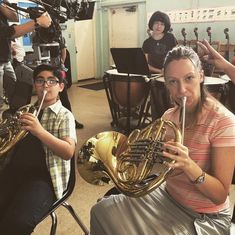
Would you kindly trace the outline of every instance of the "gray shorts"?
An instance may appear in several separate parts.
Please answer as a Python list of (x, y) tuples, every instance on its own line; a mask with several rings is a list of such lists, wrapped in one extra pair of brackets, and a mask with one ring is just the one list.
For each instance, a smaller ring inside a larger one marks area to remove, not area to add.
[(137, 198), (128, 197), (122, 194), (118, 195), (114, 195), (103, 199), (91, 208), (91, 235), (228, 235), (231, 223), (230, 213), (229, 209), (215, 214), (200, 214), (182, 206), (173, 199), (165, 190), (163, 184), (162, 186), (145, 196)]

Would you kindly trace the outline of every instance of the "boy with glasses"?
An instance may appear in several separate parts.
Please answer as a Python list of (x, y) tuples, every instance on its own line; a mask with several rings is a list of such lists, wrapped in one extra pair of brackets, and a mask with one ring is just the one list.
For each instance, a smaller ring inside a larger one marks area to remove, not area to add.
[(58, 98), (59, 93), (64, 89), (64, 82), (60, 71), (49, 65), (42, 64), (35, 69), (33, 74), (35, 91), (38, 97), (38, 103), (42, 108), (38, 116), (31, 113), (25, 113), (21, 115), (20, 120), (23, 129), (29, 132), (27, 136), (18, 143), (14, 148), (12, 157), (9, 163), (0, 175), (0, 185), (1, 189), (0, 200), (0, 234), (23, 235), (28, 235), (32, 233), (34, 228), (49, 209), (54, 202), (61, 197), (67, 186), (70, 173), (70, 160), (73, 156), (75, 150), (76, 138), (75, 120), (71, 112), (62, 106), (61, 102)]

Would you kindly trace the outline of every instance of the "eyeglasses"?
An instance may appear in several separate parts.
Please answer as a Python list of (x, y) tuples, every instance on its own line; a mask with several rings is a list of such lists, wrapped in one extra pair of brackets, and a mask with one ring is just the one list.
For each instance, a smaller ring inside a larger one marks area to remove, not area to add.
[(50, 79), (46, 80), (42, 79), (36, 79), (35, 82), (36, 85), (39, 86), (44, 86), (45, 84), (45, 83), (50, 87), (54, 86), (58, 83), (60, 83), (58, 80), (54, 79)]

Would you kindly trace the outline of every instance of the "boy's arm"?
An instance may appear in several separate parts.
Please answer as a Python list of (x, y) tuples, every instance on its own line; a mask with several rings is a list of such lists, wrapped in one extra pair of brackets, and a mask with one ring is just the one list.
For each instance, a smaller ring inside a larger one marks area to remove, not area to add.
[(41, 128), (43, 129), (39, 132), (35, 136), (40, 139), (43, 144), (44, 144), (49, 148), (57, 155), (61, 157), (62, 159), (67, 160), (71, 159), (74, 153), (75, 149), (75, 140), (72, 140), (74, 139), (68, 137), (61, 139), (58, 138), (54, 136), (43, 128)]

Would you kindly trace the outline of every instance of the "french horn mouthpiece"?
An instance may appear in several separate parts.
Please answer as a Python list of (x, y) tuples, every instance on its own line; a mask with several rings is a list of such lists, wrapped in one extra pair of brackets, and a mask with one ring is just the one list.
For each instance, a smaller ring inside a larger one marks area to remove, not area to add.
[(183, 97), (182, 98), (182, 106), (181, 121), (181, 127), (182, 141), (182, 145), (184, 141), (184, 136), (185, 122), (185, 117), (186, 105), (187, 97), (185, 96)]
[(186, 103), (187, 99), (187, 97), (185, 96), (181, 98), (182, 100), (182, 106)]
[(36, 115), (37, 118), (41, 110), (42, 106), (43, 103), (47, 93), (47, 90), (43, 90), (43, 96), (39, 107)]

